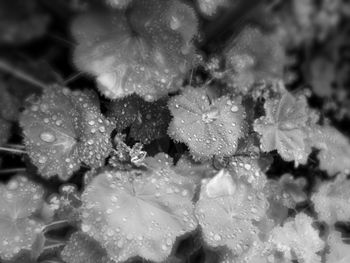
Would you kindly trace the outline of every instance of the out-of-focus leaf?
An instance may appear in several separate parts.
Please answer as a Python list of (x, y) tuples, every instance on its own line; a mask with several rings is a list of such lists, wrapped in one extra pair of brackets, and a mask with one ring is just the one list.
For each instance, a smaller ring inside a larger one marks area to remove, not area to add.
[(289, 260), (297, 260), (301, 262), (310, 263), (321, 263), (321, 257), (318, 253), (322, 251), (325, 245), (323, 240), (320, 239), (318, 231), (312, 226), (313, 220), (312, 218), (303, 213), (298, 213), (296, 217), (282, 226), (278, 226), (274, 228), (271, 234), (270, 241), (275, 245), (277, 250), (283, 253), (285, 258)]
[(38, 235), (42, 231), (43, 224), (31, 217), (34, 213), (41, 209), (43, 202), (43, 196), (44, 192), (41, 187), (29, 181), (24, 176), (19, 176), (12, 179), (5, 185), (1, 183), (0, 188), (0, 258), (9, 260), (23, 249), (31, 249)]
[(74, 53), (74, 62), (79, 69), (96, 77), (98, 88), (102, 94), (111, 99), (122, 98), (131, 94), (136, 93), (148, 101), (154, 101), (167, 94), (179, 89), (186, 72), (193, 66), (196, 57), (192, 39), (197, 32), (197, 19), (191, 7), (179, 1), (138, 0), (133, 3), (133, 8), (129, 10), (128, 16), (118, 10), (105, 13), (88, 13), (77, 18), (72, 27), (72, 32), (78, 43)]
[(311, 199), (314, 204), (314, 206), (320, 220), (325, 222), (331, 225), (338, 221), (350, 221), (350, 208), (349, 204), (350, 196), (350, 180), (348, 180), (344, 174), (340, 174), (333, 182), (323, 182), (318, 188), (316, 192), (312, 195)]

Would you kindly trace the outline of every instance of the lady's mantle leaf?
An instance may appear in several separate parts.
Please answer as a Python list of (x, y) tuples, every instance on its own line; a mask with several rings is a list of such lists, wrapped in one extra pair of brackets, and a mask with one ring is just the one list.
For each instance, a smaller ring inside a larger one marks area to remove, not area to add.
[(65, 262), (70, 263), (112, 263), (112, 260), (108, 259), (107, 253), (100, 245), (99, 243), (90, 237), (85, 234), (81, 232), (74, 232), (71, 236), (67, 244), (61, 253), (62, 258)]
[(235, 178), (226, 170), (221, 170), (216, 176), (209, 180), (203, 180), (199, 201), (196, 206), (195, 212), (200, 224), (205, 242), (212, 247), (217, 247), (226, 246), (232, 251), (234, 255), (241, 255), (250, 248), (258, 237), (258, 228), (253, 224), (252, 220), (259, 221), (264, 215), (267, 208), (267, 203), (263, 195), (256, 191), (249, 185)]
[(138, 94), (148, 101), (153, 101), (179, 88), (182, 83), (183, 76), (193, 64), (195, 57), (195, 51), (191, 40), (197, 32), (197, 20), (192, 9), (188, 6), (177, 1), (163, 0), (138, 0), (133, 3), (133, 8), (129, 10), (128, 16), (119, 11), (113, 11), (105, 14), (91, 13), (78, 17), (72, 27), (73, 34), (79, 43), (74, 53), (75, 63), (79, 69), (96, 76), (99, 90), (107, 97), (111, 99), (121, 98), (134, 93)]
[(328, 238), (329, 252), (326, 256), (326, 262), (329, 263), (345, 263), (350, 262), (350, 245), (343, 242), (342, 240), (341, 233), (336, 231), (332, 231), (328, 237)]
[(113, 101), (110, 104), (108, 116), (114, 118), (117, 126), (117, 130), (121, 132), (124, 129), (130, 126), (130, 131), (129, 135), (136, 140), (144, 144), (150, 143), (153, 140), (166, 135), (167, 130), (171, 117), (165, 100), (159, 100), (155, 102), (147, 102), (138, 96), (132, 95), (125, 98)]
[(194, 195), (194, 185), (190, 180), (175, 173), (170, 166), (171, 160), (164, 156), (158, 156), (146, 159), (147, 170), (122, 171), (106, 171), (94, 178), (83, 194), (82, 199), (83, 203), (82, 210), (82, 230), (95, 239), (105, 248), (112, 259), (118, 262), (137, 256), (158, 262), (165, 260), (170, 254), (176, 238), (196, 228), (197, 222), (194, 216), (192, 199)]
[(280, 100), (270, 100), (266, 101), (264, 107), (265, 107), (266, 115), (254, 121), (254, 130), (261, 135), (261, 149), (266, 152), (277, 150), (283, 159), (287, 161), (295, 161), (296, 164), (300, 163), (305, 164), (311, 151), (311, 147), (306, 141), (308, 137), (307, 128), (310, 114), (307, 108), (307, 102), (305, 97), (294, 98), (290, 93), (285, 93)]
[(90, 92), (83, 93), (79, 91), (73, 92), (59, 86), (54, 86), (47, 89), (42, 96), (37, 101), (31, 100), (31, 106), (23, 112), (20, 119), (20, 123), (24, 131), (25, 136), (24, 141), (29, 155), (32, 161), (38, 168), (40, 173), (45, 177), (50, 177), (57, 174), (62, 180), (66, 180), (71, 176), (73, 172), (79, 168), (82, 162), (92, 167), (98, 167), (104, 165), (104, 159), (108, 156), (111, 147), (110, 136), (113, 126), (100, 112), (98, 100), (94, 93)]
[(169, 127), (169, 135), (177, 141), (184, 142), (189, 146), (192, 155), (197, 158), (208, 158), (214, 156), (225, 156), (233, 154), (237, 150), (238, 139), (244, 136), (245, 124), (245, 112), (238, 99), (231, 99), (226, 96), (222, 97), (211, 102), (206, 93), (205, 89), (197, 89), (189, 87), (181, 94), (171, 99), (169, 103), (169, 108), (173, 116), (173, 119)]
[(312, 146), (313, 146), (321, 150), (318, 155), (318, 159), (320, 160), (320, 168), (327, 171), (329, 175), (335, 175), (336, 173), (350, 171), (350, 142), (348, 138), (341, 133), (336, 129), (332, 127), (328, 126), (316, 126), (311, 134), (310, 138)]
[(0, 183), (0, 257), (7, 260), (11, 258), (23, 249), (30, 249), (38, 234), (40, 233), (43, 226), (42, 223), (35, 220), (36, 219), (29, 218), (42, 207), (43, 201), (42, 197), (44, 193), (43, 189), (39, 186), (29, 181), (24, 177), (15, 177), (5, 185)]
[(349, 203), (350, 197), (350, 180), (347, 180), (345, 175), (342, 174), (337, 177), (335, 181), (331, 182), (326, 182), (322, 183), (318, 189), (313, 195), (311, 199), (313, 201), (315, 209), (318, 215), (319, 219), (331, 225), (338, 221), (350, 221), (350, 207)]
[(299, 213), (293, 220), (286, 223), (281, 227), (279, 226), (274, 228), (271, 234), (270, 241), (275, 245), (277, 250), (284, 253), (285, 257), (290, 260), (297, 260), (302, 263), (321, 263), (321, 257), (317, 253), (324, 249), (324, 241), (320, 239), (319, 234), (312, 226), (313, 220), (312, 218), (303, 213)]

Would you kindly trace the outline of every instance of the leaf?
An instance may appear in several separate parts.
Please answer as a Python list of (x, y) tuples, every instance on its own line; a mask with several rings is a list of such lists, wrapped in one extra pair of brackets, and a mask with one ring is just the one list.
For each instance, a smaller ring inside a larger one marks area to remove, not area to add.
[(350, 261), (350, 245), (343, 242), (341, 233), (337, 231), (332, 231), (329, 235), (327, 241), (327, 243), (329, 247), (329, 253), (326, 254), (326, 262), (329, 263), (346, 263)]
[(203, 180), (202, 186), (199, 199), (196, 205), (195, 212), (197, 218), (202, 229), (203, 238), (205, 243), (211, 247), (220, 247), (224, 246), (230, 249), (235, 256), (239, 256), (245, 253), (254, 243), (258, 238), (258, 228), (253, 224), (253, 220), (258, 222), (264, 215), (267, 208), (267, 203), (264, 197), (259, 191), (255, 191), (251, 186), (238, 178), (232, 176), (228, 171), (223, 169), (211, 179)]
[(317, 231), (312, 227), (313, 219), (307, 215), (303, 213), (298, 213), (294, 219), (284, 224), (283, 227), (279, 226), (274, 228), (271, 234), (270, 241), (275, 245), (277, 250), (283, 253), (286, 259), (293, 260), (297, 260), (302, 263), (321, 263), (321, 258), (318, 253), (323, 250), (325, 245), (323, 240), (320, 239), (318, 231)]
[(258, 28), (249, 26), (243, 29), (241, 33), (233, 39), (224, 52), (227, 59), (226, 62), (226, 66), (229, 72), (229, 78), (232, 78), (233, 82), (233, 87), (243, 91), (250, 88), (254, 84), (264, 82), (270, 83), (283, 78), (283, 72), (284, 64), (286, 63), (285, 52), (283, 47), (276, 36), (262, 31)]
[(334, 182), (323, 182), (318, 188), (316, 192), (312, 195), (311, 199), (314, 204), (315, 211), (316, 211), (320, 220), (324, 221), (328, 224), (331, 225), (339, 221), (350, 221), (350, 209), (349, 205), (350, 195), (350, 182), (344, 174), (339, 174)]
[(74, 232), (70, 237), (67, 244), (64, 248), (61, 254), (62, 259), (67, 263), (112, 263), (113, 261), (108, 258), (106, 250), (101, 247), (99, 243), (92, 238), (85, 234), (81, 232)]
[(173, 117), (168, 130), (169, 135), (176, 141), (183, 142), (188, 145), (191, 153), (195, 158), (202, 159), (209, 158), (215, 155), (220, 157), (232, 155), (237, 150), (238, 139), (245, 136), (245, 111), (238, 99), (231, 99), (227, 96), (222, 97), (210, 102), (204, 89), (196, 89), (191, 87), (187, 87), (182, 94), (174, 97), (170, 100), (168, 105)]
[(80, 166), (82, 162), (94, 168), (102, 166), (111, 149), (110, 135), (113, 129), (113, 124), (100, 113), (99, 103), (95, 94), (91, 92), (84, 92), (78, 91), (72, 92), (66, 88), (58, 86), (53, 86), (45, 90), (42, 96), (36, 100), (32, 99), (31, 104), (22, 114), (20, 120), (20, 124), (23, 129), (24, 135), (24, 141), (29, 156), (43, 177), (50, 177), (58, 175), (61, 180), (67, 180)]
[(318, 156), (320, 163), (320, 169), (327, 171), (329, 175), (334, 175), (340, 172), (346, 172), (350, 170), (350, 142), (348, 138), (336, 129), (332, 127), (328, 126), (315, 126), (311, 133), (310, 139), (313, 147), (320, 149)]
[(254, 130), (261, 135), (261, 149), (266, 152), (277, 150), (278, 152), (285, 161), (293, 161), (297, 164), (305, 164), (307, 160), (308, 156), (311, 152), (311, 147), (308, 143), (308, 128), (314, 121), (309, 119), (311, 116), (307, 106), (307, 102), (305, 97), (300, 97), (296, 98), (289, 93), (285, 93), (280, 100), (275, 99), (266, 101), (264, 106), (266, 115), (254, 121)]
[(269, 218), (273, 219), (276, 224), (279, 224), (285, 221), (288, 216), (289, 209), (294, 209), (298, 203), (303, 202), (307, 200), (307, 196), (304, 190), (306, 183), (305, 178), (300, 178), (296, 179), (290, 174), (284, 174), (277, 180), (270, 179), (267, 183), (264, 190), (265, 194), (269, 201), (269, 208), (267, 214)]
[(186, 233), (194, 230), (197, 226), (197, 222), (194, 216), (192, 199), (194, 195), (194, 186), (191, 180), (175, 173), (171, 166), (172, 159), (160, 153), (154, 158), (147, 158), (145, 162), (148, 168), (144, 170), (120, 171), (113, 170), (103, 172), (97, 175), (87, 187), (82, 196), (82, 230), (95, 239), (106, 249), (110, 257), (117, 262), (124, 261), (137, 256), (157, 262), (165, 260), (171, 253), (175, 240)]
[(163, 0), (138, 0), (133, 3), (133, 8), (129, 10), (127, 17), (122, 12), (116, 11), (103, 13), (91, 12), (78, 17), (72, 25), (72, 33), (78, 43), (74, 53), (74, 62), (79, 69), (96, 77), (98, 88), (102, 94), (111, 99), (122, 98), (135, 93), (148, 101), (153, 101), (179, 89), (185, 74), (192, 66), (196, 57), (194, 48), (191, 40), (196, 30), (194, 26), (186, 23), (198, 23), (194, 16), (192, 20), (180, 21), (181, 15), (186, 8), (186, 14), (195, 15), (190, 7), (177, 1)]
[(240, 178), (240, 180), (244, 181), (249, 184), (255, 189), (259, 190), (263, 189), (267, 181), (266, 175), (261, 171), (259, 164), (259, 158), (234, 156), (236, 157), (231, 157), (229, 165), (229, 168), (237, 178)]
[(44, 192), (41, 187), (29, 181), (24, 176), (17, 176), (9, 181), (6, 185), (0, 183), (0, 258), (9, 260), (23, 249), (30, 249), (35, 241), (38, 233), (40, 233), (44, 224), (30, 217), (36, 212), (40, 210), (43, 204), (43, 196)]
[(129, 135), (134, 139), (144, 144), (148, 144), (153, 140), (166, 136), (167, 130), (171, 117), (165, 100), (159, 100), (151, 103), (144, 100), (138, 96), (132, 95), (125, 98), (116, 100), (110, 103), (109, 106), (108, 116), (114, 119), (117, 126), (117, 130), (121, 132), (124, 129), (130, 126), (130, 130)]

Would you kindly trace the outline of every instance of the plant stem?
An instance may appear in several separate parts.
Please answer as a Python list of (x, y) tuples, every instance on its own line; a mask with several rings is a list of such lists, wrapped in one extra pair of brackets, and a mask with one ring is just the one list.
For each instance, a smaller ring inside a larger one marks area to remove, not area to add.
[(5, 146), (9, 148), (13, 148), (20, 149), (24, 150), (25, 148), (25, 146), (20, 144), (6, 144)]
[(44, 247), (43, 250), (46, 250), (58, 248), (67, 244), (63, 242), (61, 243), (59, 243), (47, 246)]
[(28, 153), (24, 150), (17, 149), (5, 147), (0, 147), (0, 151), (2, 151), (15, 154), (25, 154)]
[(14, 66), (3, 60), (0, 60), (0, 70), (8, 73), (28, 83), (40, 88), (41, 89), (45, 89), (47, 86), (48, 85), (34, 78), (28, 74), (19, 69)]
[(26, 168), (12, 168), (10, 169), (6, 169), (0, 170), (0, 174), (6, 174), (17, 173), (21, 173), (26, 172)]

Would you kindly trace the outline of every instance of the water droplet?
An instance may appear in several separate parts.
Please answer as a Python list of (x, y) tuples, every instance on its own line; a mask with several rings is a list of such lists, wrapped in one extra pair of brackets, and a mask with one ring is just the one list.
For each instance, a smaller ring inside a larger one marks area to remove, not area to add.
[(56, 138), (52, 133), (46, 132), (44, 132), (40, 134), (40, 139), (45, 142), (50, 143), (54, 142), (56, 139)]
[(231, 112), (238, 112), (239, 109), (238, 106), (234, 105), (231, 107)]

